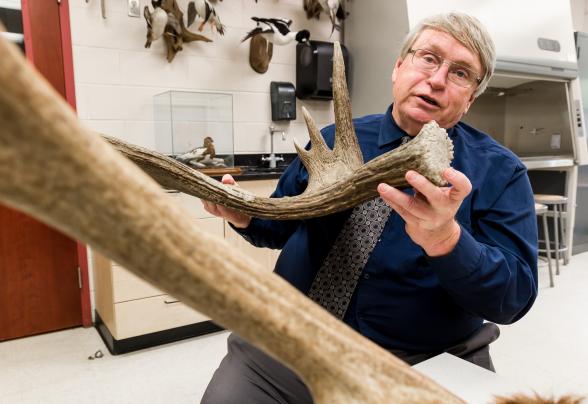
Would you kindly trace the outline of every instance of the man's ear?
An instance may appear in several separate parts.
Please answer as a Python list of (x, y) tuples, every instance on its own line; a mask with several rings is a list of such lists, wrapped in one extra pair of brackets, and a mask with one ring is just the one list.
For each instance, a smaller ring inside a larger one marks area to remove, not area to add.
[(476, 97), (475, 96), (475, 90), (472, 94), (465, 107), (464, 113), (462, 114), (468, 114), (466, 113), (470, 110), (469, 109), (473, 103)]
[(394, 83), (396, 79), (397, 75), (397, 71), (400, 66), (401, 65), (403, 60), (402, 58), (398, 58), (396, 61), (392, 74), (392, 83)]

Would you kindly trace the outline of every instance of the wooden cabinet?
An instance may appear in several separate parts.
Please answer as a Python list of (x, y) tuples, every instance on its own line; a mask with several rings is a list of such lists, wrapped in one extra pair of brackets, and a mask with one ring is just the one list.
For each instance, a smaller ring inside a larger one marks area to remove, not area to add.
[[(176, 299), (137, 277), (115, 262), (111, 261), (98, 253), (93, 251), (94, 280), (96, 319), (96, 326), (112, 354), (118, 354), (220, 330), (221, 328), (204, 315), (186, 306)], [(214, 217), (204, 210), (199, 199), (181, 193), (173, 192), (169, 195), (185, 209), (194, 224), (204, 231), (225, 239), (238, 250), (246, 253), (270, 271), (272, 271), (279, 252), (274, 250), (255, 248), (248, 243), (220, 218)], [(240, 186), (258, 195), (269, 196), (275, 187), (277, 180), (241, 181)]]

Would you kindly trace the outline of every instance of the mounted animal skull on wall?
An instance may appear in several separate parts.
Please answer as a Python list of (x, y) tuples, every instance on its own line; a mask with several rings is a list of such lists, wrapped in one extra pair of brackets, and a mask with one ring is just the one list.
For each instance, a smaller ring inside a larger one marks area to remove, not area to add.
[[(144, 9), (144, 16), (147, 23), (147, 40), (145, 44), (145, 48), (149, 48), (152, 42), (162, 37), (166, 43), (167, 51), (167, 57), (168, 63), (172, 61), (177, 53), (183, 49), (183, 44), (194, 41), (213, 42), (210, 39), (202, 35), (194, 33), (188, 30), (184, 21), (183, 13), (175, 0), (152, 0), (153, 11), (152, 13), (146, 5)], [(187, 26), (191, 25), (195, 17), (195, 15), (189, 15)], [(195, 7), (191, 1), (192, 7)]]

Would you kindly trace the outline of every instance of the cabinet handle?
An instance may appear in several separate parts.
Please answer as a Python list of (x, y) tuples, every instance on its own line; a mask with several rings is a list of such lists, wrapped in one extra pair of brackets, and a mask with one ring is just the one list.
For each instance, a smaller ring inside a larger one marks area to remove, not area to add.
[(166, 304), (170, 304), (179, 303), (179, 300), (164, 300), (165, 305)]

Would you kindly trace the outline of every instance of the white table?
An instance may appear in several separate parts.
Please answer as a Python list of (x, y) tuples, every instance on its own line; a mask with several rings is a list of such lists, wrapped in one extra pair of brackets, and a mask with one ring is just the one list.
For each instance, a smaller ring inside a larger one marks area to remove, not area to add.
[(485, 404), (493, 402), (496, 395), (507, 396), (517, 393), (533, 394), (531, 390), (522, 386), (518, 386), (496, 374), (448, 353), (444, 353), (413, 366), (413, 368), (434, 380), (442, 386), (467, 402), (471, 404)]

